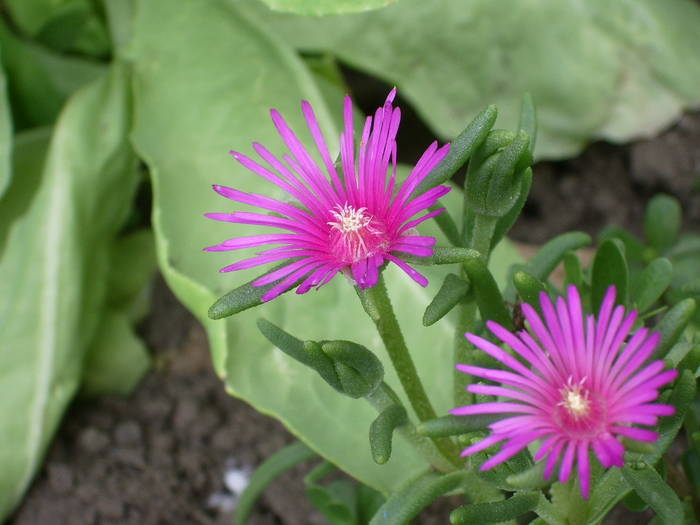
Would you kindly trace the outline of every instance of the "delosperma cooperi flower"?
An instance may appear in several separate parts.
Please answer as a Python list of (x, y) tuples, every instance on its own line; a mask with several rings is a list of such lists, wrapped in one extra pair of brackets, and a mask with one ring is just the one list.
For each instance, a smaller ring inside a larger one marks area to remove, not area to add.
[(392, 261), (423, 287), (428, 280), (396, 255), (402, 253), (420, 257), (433, 255), (434, 237), (418, 235), (414, 227), (444, 210), (428, 211), (450, 188), (439, 185), (418, 196), (412, 194), (419, 184), (447, 154), (450, 145), (439, 147), (435, 141), (428, 147), (403, 184), (397, 184), (396, 137), (400, 119), (400, 110), (392, 104), (396, 92), (394, 88), (389, 94), (384, 105), (366, 119), (357, 156), (354, 136), (352, 101), (346, 96), (344, 106), (344, 129), (340, 136), (340, 168), (336, 167), (311, 105), (302, 101), (302, 113), (324, 166), (319, 166), (276, 109), (271, 111), (272, 121), (290, 152), (280, 159), (257, 142), (252, 146), (265, 165), (237, 152), (231, 152), (235, 159), (248, 169), (282, 190), (297, 202), (291, 203), (218, 185), (213, 189), (228, 199), (274, 213), (243, 212), (206, 214), (212, 219), (234, 223), (269, 226), (283, 231), (260, 235), (233, 238), (205, 249), (209, 251), (223, 251), (271, 245), (278, 245), (222, 268), (223, 273), (278, 262), (282, 266), (252, 282), (253, 287), (274, 284), (261, 298), (267, 302), (299, 283), (296, 293), (306, 293), (310, 288), (325, 285), (341, 270), (349, 275), (360, 289), (370, 288), (378, 282), (380, 269), (386, 261)]
[(500, 442), (504, 442), (500, 450), (481, 465), (481, 470), (487, 470), (504, 462), (535, 441), (540, 441), (534, 460), (547, 459), (544, 474), (548, 479), (558, 463), (560, 483), (568, 480), (576, 463), (583, 498), (587, 498), (590, 490), (589, 450), (593, 452), (604, 467), (623, 466), (624, 448), (619, 437), (653, 443), (658, 437), (657, 432), (632, 425), (655, 426), (659, 417), (674, 414), (674, 406), (652, 402), (659, 397), (659, 389), (676, 378), (677, 370), (664, 370), (664, 361), (646, 363), (659, 343), (660, 335), (641, 328), (631, 333), (638, 313), (615, 305), (615, 287), (609, 287), (597, 316), (584, 316), (578, 290), (570, 285), (566, 299), (560, 297), (554, 305), (544, 292), (540, 297), (543, 319), (528, 303), (521, 306), (529, 328), (514, 334), (494, 322), (487, 322), (487, 328), (513, 351), (514, 355), (475, 334), (464, 334), (471, 343), (507, 367), (501, 370), (458, 364), (460, 371), (500, 384), (496, 385), (470, 384), (468, 392), (496, 396), (498, 400), (457, 408), (451, 411), (454, 415), (504, 414), (504, 418), (490, 425), (491, 434), (463, 451), (463, 456), (474, 454)]

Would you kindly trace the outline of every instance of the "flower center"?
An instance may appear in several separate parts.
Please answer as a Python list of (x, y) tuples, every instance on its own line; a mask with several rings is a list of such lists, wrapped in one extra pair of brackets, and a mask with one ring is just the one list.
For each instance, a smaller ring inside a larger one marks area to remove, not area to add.
[(365, 207), (359, 208), (346, 204), (342, 206), (338, 205), (330, 212), (335, 220), (327, 223), (331, 228), (329, 234), (331, 253), (341, 262), (351, 264), (388, 248), (388, 236), (382, 223), (368, 212)]
[(588, 389), (586, 383), (586, 377), (576, 383), (571, 376), (565, 385), (559, 389), (560, 400), (554, 408), (554, 419), (562, 431), (572, 437), (581, 438), (589, 438), (605, 431), (608, 425), (607, 418), (607, 409), (605, 401), (596, 395), (595, 391)]
[(559, 402), (559, 406), (563, 406), (570, 416), (576, 420), (583, 418), (589, 414), (591, 406), (591, 402), (589, 398), (589, 392), (584, 388), (585, 378), (579, 382), (574, 384), (570, 376), (566, 386), (559, 390), (563, 400)]

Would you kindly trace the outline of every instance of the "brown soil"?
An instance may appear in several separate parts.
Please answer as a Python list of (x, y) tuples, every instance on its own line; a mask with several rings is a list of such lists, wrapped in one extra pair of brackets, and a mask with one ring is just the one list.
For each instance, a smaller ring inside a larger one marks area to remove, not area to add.
[[(223, 481), (227, 467), (252, 468), (292, 439), (278, 423), (261, 415), (241, 401), (229, 397), (211, 369), (205, 335), (193, 318), (179, 305), (161, 282), (155, 288), (152, 312), (142, 328), (143, 335), (154, 352), (157, 367), (128, 399), (77, 400), (69, 411), (39, 473), (26, 498), (10, 523), (17, 525), (120, 524), (207, 525), (232, 523), (233, 496)], [(700, 114), (686, 115), (677, 125), (657, 139), (623, 146), (595, 143), (575, 160), (538, 164), (531, 199), (512, 236), (534, 244), (569, 229), (582, 229), (594, 233), (610, 221), (640, 232), (643, 208), (648, 197), (661, 190), (677, 195), (684, 202), (687, 224), (696, 227), (700, 222), (700, 196), (696, 190), (700, 173)], [(320, 515), (305, 501), (300, 477), (311, 465), (305, 465), (279, 479), (267, 491), (250, 523), (295, 525), (324, 523)], [(424, 515), (419, 523), (447, 523), (447, 509), (444, 505)]]

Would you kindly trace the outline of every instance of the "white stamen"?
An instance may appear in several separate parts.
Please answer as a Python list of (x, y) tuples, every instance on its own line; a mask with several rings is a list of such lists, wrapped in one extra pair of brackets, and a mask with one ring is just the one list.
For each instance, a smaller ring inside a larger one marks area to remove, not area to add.
[(579, 383), (574, 384), (572, 377), (569, 377), (566, 386), (560, 390), (563, 400), (557, 404), (560, 406), (564, 406), (572, 416), (576, 419), (583, 417), (587, 414), (590, 408), (590, 400), (588, 396), (588, 392), (583, 386), (586, 380), (585, 376)]
[(383, 231), (376, 228), (372, 222), (374, 218), (367, 212), (367, 208), (363, 207), (357, 209), (346, 203), (344, 206), (338, 205), (330, 212), (337, 221), (330, 221), (326, 223), (341, 234), (339, 240), (342, 247), (342, 252), (354, 262), (369, 256), (372, 251), (365, 241), (369, 238), (383, 235)]

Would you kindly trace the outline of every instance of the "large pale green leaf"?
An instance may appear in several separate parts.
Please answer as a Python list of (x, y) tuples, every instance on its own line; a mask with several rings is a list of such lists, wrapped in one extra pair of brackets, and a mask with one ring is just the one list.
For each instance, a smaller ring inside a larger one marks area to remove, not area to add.
[(99, 63), (75, 57), (66, 56), (53, 52), (34, 43), (19, 38), (12, 33), (1, 19), (0, 21), (0, 47), (2, 51), (3, 65), (8, 76), (8, 86), (14, 114), (16, 118), (15, 127), (19, 129), (53, 123), (61, 108), (69, 96), (76, 90), (104, 73), (105, 67)]
[(78, 386), (85, 345), (94, 332), (105, 289), (108, 246), (128, 211), (135, 185), (133, 162), (127, 139), (130, 111), (127, 73), (122, 67), (114, 67), (110, 73), (76, 93), (60, 116), (50, 142), (46, 132), (23, 134), (17, 139), (14, 154), (15, 176), (0, 205), (0, 372), (0, 465), (0, 519), (7, 515), (29, 483), (66, 406)]
[(91, 0), (6, 0), (5, 4), (10, 16), (15, 24), (27, 35), (31, 36), (54, 50), (63, 51), (80, 52), (103, 57), (109, 50), (109, 44), (105, 28), (96, 10), (98, 2)]
[(325, 50), (337, 54), (344, 62), (396, 84), (436, 132), (451, 139), (475, 113), (492, 102), (498, 105), (500, 123), (511, 129), (518, 121), (519, 102), (524, 92), (531, 91), (538, 106), (539, 131), (537, 152), (540, 157), (561, 157), (573, 155), (594, 137), (620, 141), (654, 134), (678, 116), (682, 108), (700, 105), (700, 63), (697, 59), (697, 44), (700, 39), (700, 7), (689, 0), (624, 0), (613, 2), (606, 0), (469, 0), (403, 0), (396, 5), (367, 13), (318, 19), (289, 15), (264, 13), (265, 8), (256, 4), (268, 23), (300, 50)]
[(4, 71), (2, 67), (2, 50), (0, 46), (0, 197), (1, 199), (10, 181), (12, 171), (11, 166), (12, 134), (12, 123), (11, 114), (7, 91), (7, 84)]
[[(291, 49), (249, 19), (245, 2), (182, 2), (174, 13), (167, 0), (143, 0), (137, 7), (132, 51), (136, 76), (136, 126), (133, 137), (136, 147), (151, 169), (154, 191), (154, 222), (160, 266), (171, 288), (204, 324), (209, 336), (215, 366), (231, 393), (248, 401), (259, 410), (281, 419), (293, 433), (335, 464), (373, 486), (386, 492), (423, 468), (422, 460), (404, 442), (397, 440), (389, 463), (380, 467), (372, 462), (367, 434), (375, 412), (363, 401), (341, 397), (311, 372), (272, 347), (256, 330), (254, 320), (263, 315), (301, 338), (352, 338), (376, 351), (386, 361), (379, 338), (364, 315), (352, 287), (341, 278), (306, 297), (288, 294), (262, 307), (227, 320), (211, 321), (205, 314), (218, 296), (256, 275), (257, 271), (219, 275), (217, 269), (243, 254), (203, 254), (201, 247), (238, 235), (254, 233), (254, 228), (208, 222), (201, 214), (232, 208), (209, 188), (213, 182), (284, 197), (228, 157), (227, 150), (234, 148), (250, 153), (249, 141), (258, 140), (279, 154), (284, 151), (267, 114), (270, 107), (278, 107), (296, 130), (303, 130), (299, 99), (307, 99), (313, 104), (328, 138), (338, 135), (312, 76)], [(434, 401), (441, 414), (450, 408), (449, 391), (442, 378), (451, 374), (451, 363), (447, 358), (453, 333), (448, 323), (438, 323), (415, 341), (414, 351), (420, 371), (435, 394)], [(427, 292), (392, 269), (387, 278), (402, 321), (417, 326), (434, 287)], [(395, 377), (389, 373), (386, 379), (396, 385)]]
[(148, 312), (151, 295), (151, 283), (157, 268), (153, 233), (149, 228), (133, 232), (118, 239), (109, 247), (108, 261), (107, 290), (97, 330), (87, 350), (81, 393), (88, 396), (105, 395), (127, 395), (136, 387), (150, 366), (150, 356), (144, 343), (134, 331), (134, 324), (142, 320)]
[(267, 6), (274, 10), (306, 15), (322, 15), (348, 13), (366, 11), (383, 7), (389, 4), (397, 2), (399, 0), (263, 0)]

